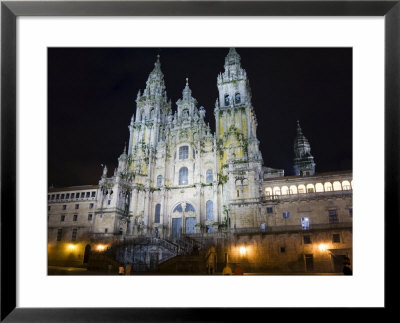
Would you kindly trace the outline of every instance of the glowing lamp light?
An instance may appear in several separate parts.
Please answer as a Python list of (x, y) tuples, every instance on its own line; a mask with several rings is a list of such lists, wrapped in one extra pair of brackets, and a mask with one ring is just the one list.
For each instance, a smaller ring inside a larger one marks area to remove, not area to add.
[(240, 247), (239, 251), (241, 256), (244, 256), (246, 253), (246, 249), (243, 245), (242, 247)]
[(98, 246), (97, 244), (96, 250), (99, 251), (104, 251), (106, 247), (103, 245), (99, 244)]
[(318, 247), (321, 252), (323, 252), (327, 250), (327, 248), (326, 244), (322, 244), (321, 242)]
[(68, 247), (69, 250), (72, 251), (76, 249), (76, 246), (72, 244), (69, 244)]

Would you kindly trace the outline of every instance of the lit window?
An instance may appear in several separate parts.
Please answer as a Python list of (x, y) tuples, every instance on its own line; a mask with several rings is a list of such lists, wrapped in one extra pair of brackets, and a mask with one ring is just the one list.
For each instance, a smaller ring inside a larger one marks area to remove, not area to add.
[(334, 224), (339, 222), (338, 219), (337, 213), (336, 210), (330, 210), (328, 211), (329, 213), (329, 222), (330, 224)]
[(189, 151), (189, 147), (187, 146), (181, 146), (179, 149), (179, 158), (180, 160), (185, 159), (189, 158), (188, 157)]
[(157, 187), (161, 187), (162, 185), (162, 175), (158, 175), (157, 178)]
[(62, 235), (62, 229), (58, 229), (57, 234), (57, 238), (56, 239), (57, 241), (61, 241)]
[(207, 184), (212, 183), (213, 179), (213, 172), (210, 168), (208, 171), (207, 169), (206, 176), (206, 182)]
[(285, 220), (290, 218), (290, 212), (286, 211), (287, 212), (283, 212), (283, 217)]
[(281, 193), (280, 188), (278, 187), (274, 187), (273, 191), (274, 189), (274, 195), (280, 195)]
[(282, 195), (286, 195), (289, 194), (289, 188), (287, 186), (283, 186), (281, 189), (281, 191)]
[(225, 95), (224, 98), (225, 106), (229, 106), (230, 101), (229, 96), (230, 95)]
[(332, 242), (335, 243), (340, 243), (340, 234), (333, 234), (332, 237)]
[(268, 196), (272, 195), (272, 189), (270, 187), (266, 187), (268, 188), (265, 188), (265, 195)]
[(326, 182), (324, 185), (326, 193), (328, 191), (332, 191), (332, 184), (330, 182)]
[(309, 218), (307, 217), (302, 217), (301, 220), (302, 229), (304, 230), (308, 230), (309, 228)]
[(73, 229), (72, 234), (72, 241), (76, 241), (77, 233), (77, 229)]
[(213, 221), (213, 201), (209, 200), (206, 203), (206, 220), (209, 221)]
[(93, 216), (91, 215), (93, 214), (88, 214), (88, 221), (91, 221)]
[(333, 184), (333, 190), (336, 191), (342, 190), (341, 183), (337, 181), (336, 180)]
[(265, 208), (267, 209), (267, 214), (272, 214), (273, 212), (273, 207), (269, 207)]
[(182, 167), (179, 171), (179, 185), (187, 185), (188, 183), (188, 168), (186, 167)]
[(159, 204), (157, 204), (155, 210), (155, 218), (154, 223), (160, 223), (160, 215), (161, 205)]
[(323, 184), (321, 183), (317, 183), (315, 186), (316, 192), (323, 192), (324, 190)]
[(78, 215), (75, 214), (73, 217), (73, 221), (77, 221)]
[(236, 93), (235, 96), (235, 102), (236, 104), (240, 103), (241, 99), (240, 97), (240, 93)]
[(305, 186), (303, 185), (299, 185), (298, 188), (298, 192), (299, 194), (303, 194), (306, 193)]
[(307, 235), (303, 236), (304, 245), (305, 244), (311, 244), (311, 237), (310, 235)]

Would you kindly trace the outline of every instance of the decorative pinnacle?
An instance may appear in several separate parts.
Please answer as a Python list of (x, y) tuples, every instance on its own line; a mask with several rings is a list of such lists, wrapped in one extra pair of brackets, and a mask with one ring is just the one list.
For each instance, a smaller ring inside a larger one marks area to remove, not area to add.
[(188, 78), (186, 78), (186, 86), (188, 86)]

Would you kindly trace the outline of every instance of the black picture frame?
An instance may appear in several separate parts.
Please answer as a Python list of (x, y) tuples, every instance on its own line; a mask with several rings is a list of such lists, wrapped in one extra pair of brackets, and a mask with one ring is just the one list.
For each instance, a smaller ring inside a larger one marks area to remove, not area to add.
[[(394, 293), (390, 293), (398, 284), (398, 273), (393, 273), (396, 268), (393, 255), (397, 254), (395, 239), (399, 232), (399, 151), (400, 62), (400, 0), (390, 1), (383, 0), (375, 1), (276, 1), (270, 0), (248, 1), (193, 1), (56, 1), (1, 1), (1, 8), (1, 286), (1, 321), (8, 322), (134, 322), (150, 321), (154, 322), (219, 321), (237, 321), (242, 314), (251, 315), (248, 320), (264, 314), (265, 310), (277, 312), (267, 315), (287, 315), (288, 309), (270, 309), (216, 308), (212, 309), (158, 308), (16, 308), (16, 301), (16, 173), (16, 43), (17, 39), (16, 20), (18, 16), (380, 16), (385, 18), (385, 189), (385, 307), (374, 311), (381, 317), (383, 311), (395, 310)], [(329, 309), (329, 316), (344, 320), (343, 313)], [(374, 265), (373, 255), (370, 264)]]

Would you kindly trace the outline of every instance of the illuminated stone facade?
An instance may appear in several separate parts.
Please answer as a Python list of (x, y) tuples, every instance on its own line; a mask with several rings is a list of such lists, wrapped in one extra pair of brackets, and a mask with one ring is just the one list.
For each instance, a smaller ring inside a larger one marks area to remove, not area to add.
[[(93, 211), (79, 208), (79, 222), (60, 222), (63, 211), (59, 209), (65, 202), (60, 198), (54, 199), (60, 192), (49, 192), (49, 247), (56, 238), (61, 228), (66, 242), (70, 242), (73, 230), (78, 228), (80, 240), (89, 242), (104, 239), (133, 239), (137, 237), (153, 237), (163, 239), (165, 248), (151, 246), (147, 248), (156, 248), (157, 261), (162, 261), (162, 252), (170, 258), (167, 243), (188, 236), (195, 240), (208, 239), (211, 244), (217, 246), (214, 266), (219, 269), (227, 261), (241, 264), (248, 270), (310, 271), (310, 258), (315, 264), (314, 269), (327, 272), (337, 271), (342, 256), (352, 256), (352, 172), (343, 172), (316, 174), (310, 144), (297, 123), (297, 135), (294, 142), (294, 168), (296, 176), (284, 176), (284, 171), (263, 166), (263, 161), (256, 134), (257, 122), (251, 99), (251, 93), (246, 71), (241, 67), (240, 58), (235, 49), (230, 49), (225, 59), (224, 72), (217, 76), (218, 95), (215, 105), (214, 113), (216, 130), (213, 134), (205, 120), (205, 109), (193, 98), (188, 79), (174, 110), (167, 94), (160, 62), (158, 58), (148, 78), (144, 91), (137, 94), (136, 103), (137, 107), (129, 125), (129, 144), (118, 159), (118, 165), (111, 178), (105, 165), (93, 202)], [(78, 202), (69, 195), (68, 209)], [(83, 257), (84, 249), (82, 244), (79, 255)], [(72, 210), (68, 218), (76, 213)]]
[[(182, 93), (182, 98), (176, 102), (177, 109), (174, 113), (171, 104), (167, 97), (161, 65), (158, 58), (148, 78), (144, 92), (138, 92), (136, 114), (132, 118), (129, 126), (130, 136), (128, 149), (120, 156), (118, 168), (112, 177), (107, 177), (106, 167), (99, 183), (100, 190), (96, 213), (95, 233), (111, 232), (126, 235), (154, 234), (164, 237), (168, 236), (179, 237), (182, 233), (191, 234), (203, 231), (210, 233), (217, 231), (222, 226), (228, 226), (229, 205), (236, 200), (260, 198), (264, 171), (270, 174), (283, 175), (283, 171), (263, 168), (263, 162), (256, 134), (257, 123), (251, 100), (250, 86), (245, 70), (241, 68), (240, 57), (235, 49), (231, 49), (225, 60), (225, 71), (218, 75), (217, 81), (219, 93), (215, 106), (216, 134), (211, 133), (210, 128), (204, 121), (205, 109), (193, 98), (188, 79)], [(249, 205), (248, 213), (258, 209)]]

